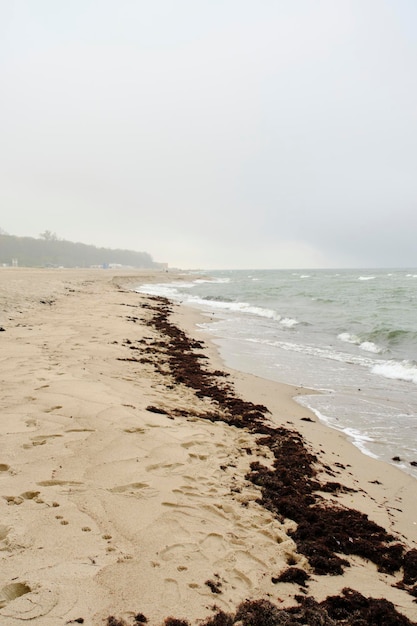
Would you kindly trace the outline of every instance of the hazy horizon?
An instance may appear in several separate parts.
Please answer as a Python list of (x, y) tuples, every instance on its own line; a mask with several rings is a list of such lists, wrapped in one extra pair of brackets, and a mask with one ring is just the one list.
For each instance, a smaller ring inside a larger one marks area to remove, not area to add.
[(11, 235), (38, 237), (45, 229), (56, 233), (59, 238), (105, 247), (144, 251), (173, 268), (222, 268), (411, 268), (416, 266), (417, 198), (417, 91), (417, 4), (411, 0), (265, 0), (190, 1), (73, 0), (70, 4), (49, 0), (0, 2), (0, 75), (3, 93), (0, 102), (0, 226)]
[[(207, 266), (183, 267), (179, 267), (168, 264), (167, 268), (173, 271), (177, 270), (192, 271), (243, 271), (275, 271), (279, 270), (310, 271), (324, 271), (328, 270), (335, 271), (354, 271), (358, 270), (371, 271), (385, 271), (417, 270), (417, 264), (414, 266), (363, 266), (359, 265), (353, 266), (316, 266), (272, 267), (227, 267), (211, 267)], [(127, 248), (119, 248), (115, 246), (98, 246), (91, 242), (85, 242), (73, 241), (60, 237), (56, 236), (58, 241), (65, 241), (71, 243), (89, 245), (112, 250), (121, 250), (130, 252), (149, 253), (149, 250), (135, 250)], [(5, 231), (0, 227), (0, 235), (24, 237), (32, 237), (36, 239), (42, 239), (42, 232), (35, 236), (29, 235), (17, 235)], [(153, 257), (152, 260), (156, 263), (165, 263)], [(55, 236), (57, 233), (50, 233)]]

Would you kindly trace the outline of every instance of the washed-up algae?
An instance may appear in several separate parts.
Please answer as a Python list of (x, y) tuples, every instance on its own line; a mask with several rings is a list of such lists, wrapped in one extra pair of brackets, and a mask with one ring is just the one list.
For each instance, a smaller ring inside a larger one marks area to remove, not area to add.
[[(356, 555), (375, 563), (379, 571), (392, 574), (403, 568), (403, 580), (396, 585), (416, 597), (417, 567), (417, 550), (409, 550), (391, 534), (358, 510), (340, 506), (324, 499), (319, 492), (334, 492), (347, 490), (340, 483), (319, 481), (318, 476), (319, 462), (317, 456), (309, 450), (300, 433), (293, 429), (271, 426), (266, 419), (269, 412), (267, 407), (243, 400), (236, 395), (226, 373), (218, 370), (211, 371), (205, 367), (206, 356), (200, 352), (205, 344), (191, 339), (169, 319), (172, 310), (170, 301), (161, 297), (151, 297), (143, 306), (151, 315), (150, 319), (141, 320), (157, 331), (159, 340), (143, 339), (137, 342), (126, 340), (126, 347), (133, 349), (141, 348), (144, 361), (153, 365), (158, 372), (169, 378), (168, 389), (174, 384), (182, 384), (194, 390), (197, 397), (211, 399), (214, 410), (201, 413), (199, 417), (213, 421), (222, 421), (258, 436), (257, 443), (270, 449), (275, 458), (272, 469), (254, 461), (246, 478), (261, 489), (261, 496), (257, 502), (275, 515), (278, 520), (290, 519), (296, 523), (296, 528), (291, 534), (299, 553), (305, 555), (315, 575), (341, 575), (350, 562), (341, 555)], [(356, 591), (345, 589), (341, 595), (328, 598), (320, 604), (310, 597), (296, 596), (298, 605), (290, 609), (280, 609), (266, 600), (244, 602), (233, 617), (220, 611), (205, 622), (203, 626), (222, 626), (238, 622), (243, 626), (291, 626), (301, 624), (329, 626), (342, 624), (348, 626), (417, 626), (398, 612), (392, 604), (384, 599), (366, 598)], [(188, 621), (166, 618), (165, 626), (185, 626)], [(298, 583), (308, 580), (298, 574)], [(141, 360), (134, 358), (127, 358), (123, 360)]]
[[(297, 606), (285, 609), (279, 608), (268, 600), (247, 600), (238, 606), (236, 613), (227, 613), (221, 610), (216, 610), (214, 614), (198, 625), (203, 626), (231, 626), (235, 624), (241, 626), (415, 626), (415, 623), (398, 613), (392, 603), (384, 599), (367, 598), (358, 592), (350, 589), (344, 589), (341, 595), (329, 597), (320, 603), (309, 597), (296, 596)], [(190, 622), (185, 619), (167, 617), (161, 626), (190, 626)], [(119, 620), (111, 616), (107, 621), (107, 626), (128, 626), (124, 620)], [(135, 619), (134, 624), (143, 624), (146, 618), (140, 613), (140, 621)]]

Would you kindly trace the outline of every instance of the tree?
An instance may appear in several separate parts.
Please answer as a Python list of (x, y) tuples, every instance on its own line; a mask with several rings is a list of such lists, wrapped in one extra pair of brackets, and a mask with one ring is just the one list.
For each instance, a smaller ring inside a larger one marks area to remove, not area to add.
[(40, 237), (43, 239), (47, 241), (57, 241), (58, 238), (55, 232), (52, 232), (48, 230), (46, 230), (42, 233), (40, 233)]

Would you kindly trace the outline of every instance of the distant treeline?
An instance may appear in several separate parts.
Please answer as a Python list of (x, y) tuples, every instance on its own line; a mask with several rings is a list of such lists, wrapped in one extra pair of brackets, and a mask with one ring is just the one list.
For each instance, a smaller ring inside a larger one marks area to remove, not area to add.
[(94, 246), (59, 239), (53, 234), (46, 232), (42, 238), (22, 237), (0, 234), (0, 265), (15, 265), (27, 267), (82, 267), (118, 265), (128, 266), (136, 268), (153, 268), (160, 267), (160, 264), (154, 262), (149, 253), (118, 249), (99, 248)]

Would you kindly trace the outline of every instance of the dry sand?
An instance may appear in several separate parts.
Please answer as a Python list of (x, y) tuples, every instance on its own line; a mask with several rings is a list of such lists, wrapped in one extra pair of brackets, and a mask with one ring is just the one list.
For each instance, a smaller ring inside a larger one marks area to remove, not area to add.
[[(316, 575), (290, 535), (296, 524), (269, 511), (257, 501), (262, 491), (245, 478), (254, 460), (272, 468), (273, 455), (253, 431), (199, 417), (217, 408), (208, 397), (198, 397), (191, 387), (174, 382), (165, 362), (153, 363), (149, 346), (161, 343), (160, 332), (146, 323), (152, 316), (148, 297), (130, 291), (130, 287), (152, 280), (171, 280), (172, 276), (157, 272), (117, 272), (94, 270), (35, 270), (0, 268), (0, 400), (0, 625), (54, 626), (71, 623), (103, 626), (111, 615), (130, 625), (138, 613), (145, 615), (150, 626), (162, 624), (166, 617), (187, 618), (192, 624), (213, 614), (213, 606), (232, 613), (242, 600), (266, 598), (281, 608), (295, 605), (294, 595), (307, 594), (321, 601), (348, 586), (374, 598), (387, 598), (410, 620), (417, 620), (417, 605), (408, 591), (392, 586), (402, 579), (402, 572), (380, 573), (374, 564), (358, 556), (344, 557), (351, 563), (342, 576)], [(269, 408), (268, 423), (300, 431), (322, 466), (332, 467), (332, 479), (349, 488), (321, 494), (324, 500), (359, 510), (401, 540), (408, 550), (417, 547), (416, 481), (395, 468), (362, 455), (338, 433), (320, 424), (316, 418), (292, 400), (294, 394), (307, 392), (232, 371), (231, 381), (238, 396)], [(207, 340), (196, 328), (197, 312), (176, 306), (172, 321), (199, 340)], [(310, 576), (307, 589), (295, 583), (273, 583), (291, 565), (305, 570)], [(225, 369), (212, 345), (205, 348), (212, 368)]]

